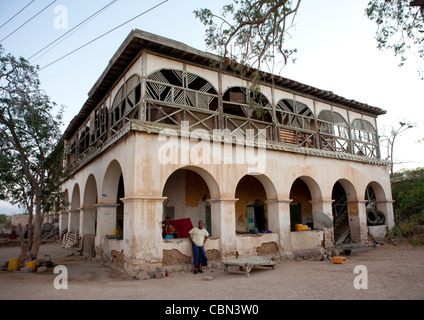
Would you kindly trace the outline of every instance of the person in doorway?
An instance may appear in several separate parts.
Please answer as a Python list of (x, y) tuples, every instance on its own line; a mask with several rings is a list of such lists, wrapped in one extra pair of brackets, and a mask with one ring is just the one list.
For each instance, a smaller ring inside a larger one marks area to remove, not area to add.
[(178, 238), (178, 233), (176, 229), (172, 223), (172, 219), (170, 216), (166, 216), (165, 219), (165, 220), (162, 225), (162, 231), (163, 239), (171, 239)]
[(193, 256), (195, 271), (194, 269), (194, 274), (197, 274), (198, 272), (203, 273), (202, 266), (207, 266), (207, 259), (204, 248), (204, 245), (209, 235), (208, 231), (203, 227), (205, 227), (204, 222), (200, 220), (197, 228), (195, 227), (189, 231), (189, 238), (192, 244)]

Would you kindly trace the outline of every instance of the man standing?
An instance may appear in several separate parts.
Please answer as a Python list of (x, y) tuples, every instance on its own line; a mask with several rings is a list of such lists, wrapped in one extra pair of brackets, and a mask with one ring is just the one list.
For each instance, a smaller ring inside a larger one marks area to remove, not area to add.
[(189, 231), (190, 239), (192, 245), (194, 265), (195, 267), (194, 274), (197, 274), (198, 272), (203, 273), (201, 269), (202, 265), (207, 265), (207, 258), (204, 249), (204, 245), (209, 235), (208, 231), (204, 228), (204, 224), (201, 219), (198, 223), (198, 228), (194, 227), (193, 229)]

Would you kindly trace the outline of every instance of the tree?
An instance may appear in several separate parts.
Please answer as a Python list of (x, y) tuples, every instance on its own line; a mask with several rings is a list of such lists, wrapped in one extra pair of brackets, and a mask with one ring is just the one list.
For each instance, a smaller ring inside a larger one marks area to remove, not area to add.
[(397, 137), (399, 136), (407, 130), (415, 127), (416, 125), (410, 122), (399, 121), (399, 128), (396, 129), (392, 126), (390, 134), (383, 134), (381, 137), (381, 141), (386, 143), (387, 151), (387, 158), (385, 158), (391, 162), (390, 168), (392, 176), (394, 172), (394, 145)]
[(44, 211), (49, 210), (53, 200), (60, 195), (58, 184), (58, 179), (61, 166), (60, 147), (59, 140), (61, 136), (60, 128), (63, 109), (62, 107), (54, 117), (52, 114), (56, 104), (50, 101), (49, 97), (41, 90), (36, 67), (32, 66), (23, 58), (17, 59), (9, 54), (3, 55), (4, 50), (0, 45), (0, 187), (0, 198), (25, 207), (29, 214), (29, 227), (34, 223), (34, 228), (29, 228), (28, 243), (22, 246), (22, 261), (29, 257), (37, 257), (41, 239), (41, 229)]
[(282, 57), (284, 65), (296, 50), (285, 48), (285, 38), (300, 5), (301, 0), (235, 0), (231, 3), (226, 5), (222, 9), (222, 15), (216, 15), (209, 9), (200, 9), (194, 11), (196, 17), (207, 27), (205, 41), (208, 48), (215, 51), (224, 58), (261, 69), (262, 63), (274, 58), (277, 56)]
[(383, 0), (372, 0), (368, 3), (366, 14), (369, 19), (376, 22), (378, 27), (376, 34), (377, 46), (380, 50), (386, 49), (393, 50), (395, 56), (400, 56), (400, 67), (404, 64), (407, 59), (407, 52), (412, 51), (418, 55), (418, 71), (422, 77), (424, 74), (424, 69), (421, 63), (424, 62), (424, 0), (418, 0), (412, 1), (408, 0), (395, 0), (391, 1)]

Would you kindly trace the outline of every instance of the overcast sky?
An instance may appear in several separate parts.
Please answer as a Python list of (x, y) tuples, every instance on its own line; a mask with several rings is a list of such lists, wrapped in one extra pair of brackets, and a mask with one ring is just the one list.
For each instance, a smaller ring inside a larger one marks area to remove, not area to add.
[[(110, 33), (63, 59), (45, 68), (49, 64), (134, 17), (160, 4), (163, 0), (118, 0), (114, 2), (110, 0), (67, 0), (63, 1), (43, 0), (0, 0), (0, 26), (31, 2), (28, 7), (0, 29), (0, 39), (5, 51), (27, 59), (59, 37), (63, 35), (105, 6), (112, 3), (108, 8), (77, 30), (62, 38), (62, 42), (51, 47), (29, 60), (43, 68), (39, 73), (42, 87), (56, 104), (66, 106), (64, 121), (66, 127), (85, 102), (88, 93), (106, 67), (109, 61), (131, 30), (136, 28), (179, 41), (201, 50), (206, 50), (204, 43), (204, 28), (194, 15), (193, 10), (200, 8), (211, 8), (216, 12), (230, 0), (169, 0), (131, 22)], [(403, 163), (395, 165), (395, 169), (424, 167), (424, 143), (418, 144), (417, 140), (424, 137), (424, 101), (423, 97), (424, 85), (417, 72), (417, 61), (412, 54), (404, 67), (397, 67), (398, 61), (390, 52), (381, 52), (376, 49), (375, 33), (376, 25), (365, 17), (364, 13), (368, 0), (303, 0), (295, 24), (290, 30), (290, 46), (297, 48), (296, 63), (288, 65), (281, 71), (280, 75), (320, 89), (332, 91), (338, 95), (384, 109), (388, 114), (378, 118), (380, 135), (383, 130), (390, 131), (391, 126), (399, 127), (399, 121), (414, 121), (418, 128), (410, 129), (397, 139), (394, 159)]]

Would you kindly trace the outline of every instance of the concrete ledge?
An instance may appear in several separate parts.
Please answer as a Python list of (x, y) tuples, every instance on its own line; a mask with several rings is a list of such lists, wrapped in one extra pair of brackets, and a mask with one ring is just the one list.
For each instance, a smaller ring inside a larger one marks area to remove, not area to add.
[(368, 226), (368, 232), (371, 237), (375, 240), (383, 240), (385, 237), (387, 233), (387, 225), (378, 225), (376, 226)]

